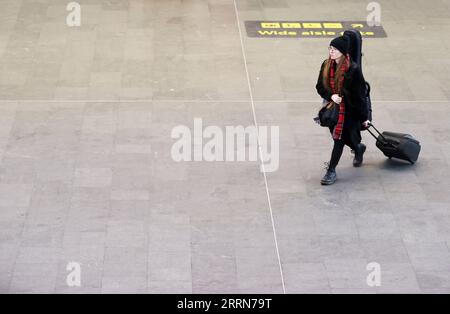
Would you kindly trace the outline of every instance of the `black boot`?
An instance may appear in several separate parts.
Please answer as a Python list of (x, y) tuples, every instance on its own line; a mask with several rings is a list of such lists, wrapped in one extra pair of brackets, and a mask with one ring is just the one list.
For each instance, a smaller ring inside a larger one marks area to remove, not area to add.
[(332, 169), (328, 168), (326, 173), (322, 179), (321, 182), (322, 185), (330, 185), (334, 183), (337, 179), (337, 177), (335, 169)]
[(355, 156), (353, 161), (353, 165), (354, 167), (358, 167), (362, 165), (364, 152), (366, 151), (366, 147), (364, 144), (360, 143), (355, 151)]

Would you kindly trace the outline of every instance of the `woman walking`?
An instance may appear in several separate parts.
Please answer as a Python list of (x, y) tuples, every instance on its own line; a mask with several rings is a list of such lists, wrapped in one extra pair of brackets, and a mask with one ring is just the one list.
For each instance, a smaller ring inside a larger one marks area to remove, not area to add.
[(337, 177), (335, 169), (343, 152), (344, 145), (348, 146), (356, 153), (352, 165), (356, 167), (361, 166), (366, 146), (361, 143), (361, 127), (367, 128), (370, 121), (368, 119), (368, 110), (365, 99), (365, 81), (360, 68), (356, 63), (352, 62), (349, 56), (349, 39), (345, 36), (341, 36), (332, 40), (329, 47), (329, 58), (322, 63), (316, 87), (317, 91), (321, 97), (327, 101), (332, 101), (339, 105), (339, 114), (338, 123), (330, 129), (334, 142), (333, 149), (326, 173), (321, 181), (321, 185), (332, 185), (337, 179)]

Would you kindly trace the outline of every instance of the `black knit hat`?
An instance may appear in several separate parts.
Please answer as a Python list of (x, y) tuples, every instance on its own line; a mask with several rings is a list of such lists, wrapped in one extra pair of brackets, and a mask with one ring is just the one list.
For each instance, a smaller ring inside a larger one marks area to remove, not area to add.
[(332, 46), (338, 49), (341, 53), (345, 55), (349, 53), (349, 40), (347, 36), (340, 36), (335, 38), (330, 42), (330, 46)]

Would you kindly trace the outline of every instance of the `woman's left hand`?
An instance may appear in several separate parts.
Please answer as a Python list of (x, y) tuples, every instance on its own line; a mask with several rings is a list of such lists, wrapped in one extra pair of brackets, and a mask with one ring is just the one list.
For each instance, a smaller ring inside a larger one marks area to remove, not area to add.
[(370, 120), (367, 120), (361, 124), (364, 126), (364, 128), (368, 128), (370, 124)]

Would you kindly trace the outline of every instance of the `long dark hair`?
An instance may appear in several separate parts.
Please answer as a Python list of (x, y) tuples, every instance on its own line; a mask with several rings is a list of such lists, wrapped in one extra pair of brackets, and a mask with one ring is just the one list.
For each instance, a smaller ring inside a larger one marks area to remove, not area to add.
[[(336, 71), (334, 77), (334, 85), (338, 94), (341, 94), (342, 84), (338, 84), (341, 80), (339, 79), (348, 71), (350, 60), (348, 53), (347, 55), (342, 56), (336, 66)], [(323, 79), (323, 86), (330, 91), (331, 91), (330, 77), (330, 68), (335, 62), (335, 60), (333, 60), (329, 57), (324, 67), (322, 75)]]

